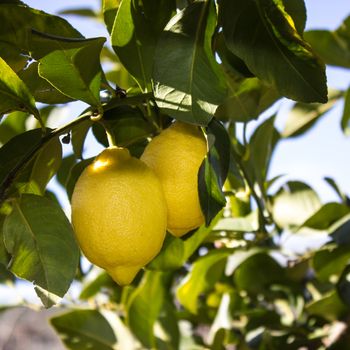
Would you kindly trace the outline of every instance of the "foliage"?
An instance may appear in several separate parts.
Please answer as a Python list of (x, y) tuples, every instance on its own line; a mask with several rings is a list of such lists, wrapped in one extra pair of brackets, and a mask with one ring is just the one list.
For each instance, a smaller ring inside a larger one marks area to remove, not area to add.
[[(281, 349), (344, 349), (350, 337), (349, 319), (350, 315), (350, 199), (331, 178), (324, 179), (340, 198), (337, 202), (321, 203), (318, 194), (306, 183), (269, 178), (269, 165), (276, 146), (286, 140), (303, 134), (340, 101), (345, 101), (340, 127), (348, 136), (350, 128), (350, 91), (330, 91), (327, 99), (325, 64), (350, 68), (350, 17), (335, 31), (319, 30), (304, 33), (306, 14), (304, 0), (205, 0), (193, 1), (157, 0), (103, 0), (100, 13), (85, 8), (63, 11), (62, 16), (72, 14), (104, 22), (107, 37), (85, 38), (63, 18), (30, 8), (19, 0), (0, 1), (0, 145), (0, 283), (31, 281), (45, 308), (57, 304), (64, 312), (52, 318), (51, 323), (68, 349)], [(108, 144), (104, 129), (115, 136), (117, 144), (128, 148), (133, 155), (139, 157), (150, 139), (172, 123), (173, 118), (200, 126), (207, 135), (208, 153), (197, 176), (202, 209), (207, 224), (179, 239), (168, 233), (160, 254), (142, 270), (130, 286), (120, 287), (104, 272), (94, 267), (84, 269), (70, 223), (55, 194), (48, 190), (48, 182), (55, 177), (70, 198), (77, 178), (92, 160), (84, 155), (93, 138), (104, 146)], [(75, 101), (84, 102), (80, 116), (54, 129), (48, 127), (50, 117)], [(321, 234), (327, 234), (327, 240), (303, 252), (286, 250), (285, 237), (299, 238), (301, 243)], [(276, 128), (274, 119), (279, 107), (274, 103), (284, 98), (294, 99), (283, 131)], [(81, 296), (62, 299), (72, 284), (81, 288)], [(248, 138), (247, 127), (257, 120), (257, 126)], [(344, 326), (341, 334), (333, 331), (340, 325)]]

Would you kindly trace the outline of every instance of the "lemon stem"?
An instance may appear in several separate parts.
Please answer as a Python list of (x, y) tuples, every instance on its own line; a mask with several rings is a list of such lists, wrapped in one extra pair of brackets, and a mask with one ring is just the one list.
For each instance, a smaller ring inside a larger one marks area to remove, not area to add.
[(114, 134), (112, 130), (108, 124), (104, 122), (101, 122), (101, 123), (105, 130), (108, 142), (109, 147), (116, 147), (117, 145), (116, 140)]

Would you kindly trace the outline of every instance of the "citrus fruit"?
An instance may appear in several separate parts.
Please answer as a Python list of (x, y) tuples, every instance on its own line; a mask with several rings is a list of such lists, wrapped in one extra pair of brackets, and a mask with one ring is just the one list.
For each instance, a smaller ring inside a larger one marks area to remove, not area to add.
[(118, 284), (123, 285), (130, 284), (138, 271), (157, 255), (162, 246), (166, 231), (167, 208), (160, 181), (151, 169), (139, 159), (132, 157), (127, 149), (111, 147), (106, 149), (96, 157), (94, 161), (83, 172), (76, 183), (72, 197), (72, 222), (77, 239), (84, 254), (91, 262), (105, 269)]
[(159, 178), (163, 187), (168, 209), (168, 224), (167, 229), (175, 236), (179, 237), (196, 228), (204, 222), (204, 217), (200, 205), (198, 191), (198, 172), (201, 164), (207, 152), (207, 144), (206, 139), (201, 130), (196, 126), (177, 121), (168, 128), (164, 130), (148, 144), (141, 158), (156, 174)]

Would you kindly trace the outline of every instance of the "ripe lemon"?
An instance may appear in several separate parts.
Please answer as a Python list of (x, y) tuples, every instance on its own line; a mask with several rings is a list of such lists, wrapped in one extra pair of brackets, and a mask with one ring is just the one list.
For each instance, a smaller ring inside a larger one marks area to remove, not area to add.
[(176, 121), (168, 128), (164, 130), (148, 144), (141, 158), (156, 174), (159, 177), (163, 187), (168, 209), (168, 230), (174, 235), (179, 237), (204, 223), (204, 217), (200, 205), (198, 191), (198, 172), (201, 164), (207, 152), (207, 145), (206, 138), (198, 127), (185, 123)]
[(77, 239), (84, 254), (91, 262), (105, 269), (118, 284), (123, 285), (130, 284), (138, 271), (157, 255), (162, 246), (166, 231), (167, 208), (160, 181), (151, 169), (139, 159), (132, 157), (127, 149), (111, 147), (104, 150), (83, 172), (76, 183), (72, 198), (72, 222)]

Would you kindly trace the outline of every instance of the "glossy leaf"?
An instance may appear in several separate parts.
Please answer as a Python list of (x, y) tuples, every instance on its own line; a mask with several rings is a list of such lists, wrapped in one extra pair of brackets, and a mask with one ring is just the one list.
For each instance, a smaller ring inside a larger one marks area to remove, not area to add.
[(70, 223), (59, 205), (43, 197), (27, 194), (22, 196), (20, 200), (13, 200), (13, 209), (10, 215), (6, 217), (4, 224), (4, 238), (6, 249), (12, 257), (9, 269), (17, 276), (34, 283), (36, 292), (40, 298), (45, 307), (49, 307), (56, 303), (59, 297), (63, 297), (67, 291), (75, 275), (79, 257), (79, 252)]
[(296, 29), (300, 35), (302, 35), (304, 31), (307, 19), (306, 8), (304, 1), (305, 0), (283, 0), (283, 4), (287, 13), (291, 16), (295, 25)]
[(63, 94), (73, 99), (77, 99), (96, 107), (100, 105), (100, 99), (99, 95), (102, 76), (99, 57), (103, 45), (106, 39), (104, 38), (80, 39), (70, 39), (54, 36), (50, 36), (36, 31), (33, 35), (33, 42), (35, 42), (34, 57), (39, 56), (39, 66), (38, 68), (39, 76), (48, 81), (56, 89)]
[(114, 49), (122, 63), (135, 78), (144, 91), (150, 88), (153, 62), (157, 41), (165, 26), (175, 11), (175, 1), (171, 0), (151, 0), (142, 2), (133, 0), (122, 0), (115, 19), (111, 35), (111, 41)]
[(107, 320), (103, 317), (99, 311), (95, 310), (73, 310), (68, 312), (51, 318), (50, 322), (60, 337), (67, 348), (73, 350), (93, 349), (106, 350), (113, 350), (117, 341), (113, 330)]
[(107, 28), (108, 32), (111, 33), (112, 31), (115, 18), (121, 0), (102, 0), (102, 6), (103, 18)]
[(160, 271), (147, 271), (144, 276), (142, 281), (132, 294), (127, 305), (127, 324), (140, 341), (148, 348), (153, 348), (155, 343), (154, 331), (153, 330), (155, 323), (160, 313), (167, 289), (165, 285), (167, 279), (167, 275)]
[(317, 30), (309, 31), (304, 34), (306, 40), (311, 43), (312, 47), (320, 57), (324, 60), (326, 64), (338, 66), (348, 68), (350, 68), (350, 17), (347, 17), (337, 30), (333, 31), (321, 30)]
[(72, 129), (71, 141), (73, 149), (75, 155), (78, 159), (82, 159), (83, 155), (84, 145), (87, 134), (93, 124), (94, 123), (90, 120), (86, 120), (78, 125)]
[(182, 281), (182, 282), (177, 289), (176, 294), (177, 298), (181, 304), (193, 314), (198, 314), (198, 298), (209, 289), (213, 287), (216, 282), (221, 278), (224, 272), (226, 260), (230, 252), (226, 250), (215, 250), (196, 260), (193, 264), (189, 273)]
[(249, 122), (250, 120), (257, 119), (261, 113), (271, 106), (280, 98), (280, 96), (275, 89), (262, 83), (261, 81), (256, 78), (250, 78), (243, 81), (235, 91), (235, 89), (231, 89), (229, 97), (225, 101), (225, 102), (218, 107), (214, 115), (221, 120), (225, 121), (230, 120), (236, 122)]
[(220, 6), (223, 31), (228, 48), (245, 62), (248, 67), (257, 77), (276, 88), (280, 94), (295, 100), (306, 102), (327, 102), (327, 90), (324, 64), (315, 56), (311, 48), (297, 31), (292, 17), (286, 12), (281, 1), (265, 0), (261, 1), (247, 0), (222, 0)]
[(68, 97), (60, 92), (46, 80), (39, 76), (38, 69), (39, 62), (33, 62), (27, 67), (23, 70), (18, 73), (19, 77), (23, 80), (33, 95), (36, 101), (49, 104), (55, 104), (66, 103), (72, 101), (72, 98)]
[(221, 70), (214, 57), (211, 47), (211, 39), (216, 26), (216, 19), (215, 6), (212, 0), (193, 2), (182, 11), (177, 14), (168, 24), (164, 33), (158, 43), (155, 58), (153, 75), (154, 83), (154, 93), (157, 104), (162, 110), (180, 120), (205, 126), (211, 119), (218, 105), (223, 102), (226, 94), (226, 89)]
[(344, 103), (344, 107), (341, 122), (341, 126), (343, 131), (346, 136), (350, 136), (350, 88), (348, 88), (345, 94)]
[(192, 234), (183, 239), (175, 237), (169, 234), (166, 237), (161, 251), (155, 259), (153, 259), (151, 263), (147, 265), (147, 268), (157, 270), (171, 270), (180, 268), (197, 249), (210, 233), (212, 229), (215, 225), (220, 216), (220, 213), (211, 223), (209, 227), (203, 225)]
[(333, 279), (339, 277), (346, 266), (350, 261), (350, 249), (346, 246), (342, 246), (338, 247), (333, 244), (329, 244), (324, 247), (316, 252), (312, 260), (312, 266), (315, 271), (317, 277), (320, 281), (325, 282), (329, 282)]
[(35, 101), (28, 88), (7, 63), (0, 57), (0, 69), (2, 73), (0, 77), (0, 114), (8, 113), (13, 110), (25, 110), (39, 118), (39, 113), (35, 105)]
[(329, 101), (325, 104), (320, 104), (316, 103), (310, 104), (300, 103), (296, 103), (288, 115), (282, 134), (283, 137), (293, 137), (298, 136), (309, 130), (324, 114), (331, 110), (334, 105), (341, 96), (341, 94), (337, 91), (330, 91), (329, 96)]
[(332, 202), (324, 205), (315, 213), (302, 224), (301, 227), (307, 227), (312, 228), (318, 230), (327, 230), (330, 226), (343, 217), (348, 214), (350, 214), (350, 208), (347, 206), (336, 202)]
[(272, 213), (274, 220), (280, 227), (296, 227), (302, 224), (321, 207), (321, 203), (319, 197), (313, 189), (307, 185), (301, 182), (291, 181), (284, 185), (273, 198)]

